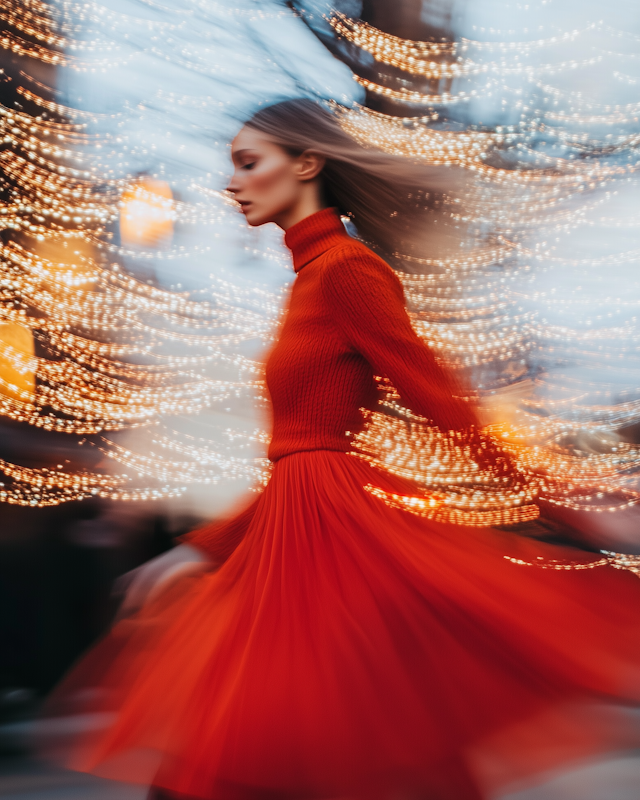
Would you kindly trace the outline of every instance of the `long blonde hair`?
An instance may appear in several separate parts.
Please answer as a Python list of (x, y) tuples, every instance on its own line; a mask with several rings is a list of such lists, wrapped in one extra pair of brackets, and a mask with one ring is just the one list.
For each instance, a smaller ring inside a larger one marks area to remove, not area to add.
[(256, 112), (245, 124), (266, 135), (294, 156), (308, 150), (321, 155), (326, 162), (322, 173), (326, 204), (337, 207), (340, 213), (350, 217), (360, 237), (390, 261), (401, 255), (433, 255), (442, 249), (444, 241), (456, 236), (450, 221), (450, 193), (461, 191), (461, 171), (450, 167), (426, 165), (388, 154), (371, 147), (364, 147), (343, 131), (335, 114), (312, 100), (301, 98), (275, 103)]

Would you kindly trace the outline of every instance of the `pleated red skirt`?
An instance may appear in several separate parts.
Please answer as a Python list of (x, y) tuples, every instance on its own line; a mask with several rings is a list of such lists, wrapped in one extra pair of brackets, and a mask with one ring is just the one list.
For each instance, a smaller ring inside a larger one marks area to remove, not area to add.
[(478, 798), (572, 759), (638, 742), (638, 731), (624, 711), (640, 697), (640, 580), (634, 574), (603, 565), (592, 569), (545, 569), (549, 560), (587, 563), (596, 559), (588, 553), (546, 545), (499, 531), (438, 524), (389, 507), (363, 488), (370, 483), (389, 491), (407, 491), (407, 485), (346, 453), (316, 451), (291, 455), (278, 461), (242, 543), (219, 571), (182, 583), (131, 620), (121, 622), (75, 668), (56, 693), (52, 707), (98, 712), (109, 723), (75, 739), (65, 755), (69, 766), (126, 781), (150, 782), (182, 797), (221, 800), (248, 798)]

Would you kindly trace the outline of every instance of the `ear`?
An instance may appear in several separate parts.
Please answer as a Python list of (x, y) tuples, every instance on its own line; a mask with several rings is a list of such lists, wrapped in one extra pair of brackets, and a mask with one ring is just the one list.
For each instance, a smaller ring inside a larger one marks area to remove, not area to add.
[(295, 172), (298, 179), (305, 182), (315, 179), (321, 172), (325, 164), (325, 157), (311, 151), (305, 151), (296, 159)]

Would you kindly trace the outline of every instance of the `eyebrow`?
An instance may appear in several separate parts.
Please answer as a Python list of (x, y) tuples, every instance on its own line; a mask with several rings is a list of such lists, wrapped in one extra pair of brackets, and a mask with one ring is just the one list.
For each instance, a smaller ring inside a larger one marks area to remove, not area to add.
[(244, 149), (233, 151), (232, 152), (232, 157), (235, 158), (242, 156), (244, 154), (255, 152), (248, 148), (242, 148)]

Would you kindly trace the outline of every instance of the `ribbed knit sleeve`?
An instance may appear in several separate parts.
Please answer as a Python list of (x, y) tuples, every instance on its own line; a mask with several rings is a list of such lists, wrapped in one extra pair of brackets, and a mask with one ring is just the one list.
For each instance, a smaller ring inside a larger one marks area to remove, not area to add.
[(437, 363), (433, 355), (413, 329), (405, 305), (404, 293), (400, 281), (388, 265), (368, 249), (355, 243), (346, 245), (341, 258), (336, 253), (323, 273), (322, 289), (334, 317), (335, 323), (349, 345), (369, 362), (377, 374), (387, 377), (400, 394), (403, 403), (415, 413), (428, 419), (443, 430), (460, 430), (478, 422), (468, 403), (456, 396), (460, 391), (449, 373)]

